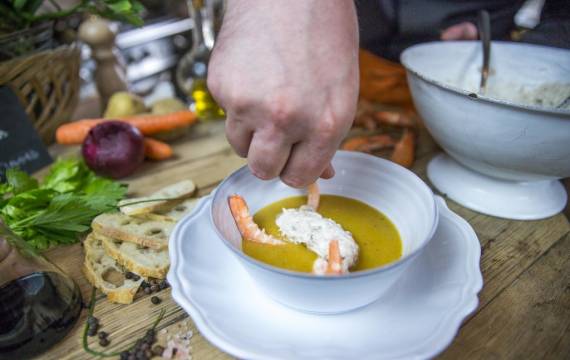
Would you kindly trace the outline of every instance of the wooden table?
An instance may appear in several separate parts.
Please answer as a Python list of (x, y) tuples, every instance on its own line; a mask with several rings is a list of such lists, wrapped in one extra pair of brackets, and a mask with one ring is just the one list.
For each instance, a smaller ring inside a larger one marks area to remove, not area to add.
[[(440, 359), (544, 359), (567, 358), (570, 353), (570, 225), (568, 219), (562, 214), (540, 221), (509, 221), (479, 214), (462, 207), (448, 199), (449, 207), (469, 222), (477, 234), (482, 248), (481, 267), (485, 285), (479, 295), (480, 303), (475, 313), (466, 320), (451, 346), (440, 355)], [(142, 195), (181, 179), (192, 178), (198, 186), (200, 195), (206, 195), (225, 177), (246, 162), (235, 155), (225, 140), (222, 122), (198, 126), (191, 137), (175, 143), (176, 159), (147, 165), (134, 177), (128, 179), (130, 195)], [(229, 357), (211, 345), (198, 332), (186, 313), (172, 301), (169, 288), (160, 292), (161, 304), (152, 306), (149, 296), (138, 297), (132, 305), (113, 305), (102, 296), (98, 296), (95, 312), (106, 332), (110, 333), (111, 345), (105, 350), (114, 351), (125, 349), (144, 334), (161, 309), (166, 309), (166, 316), (159, 326), (161, 339), (190, 327), (194, 332), (191, 342), (193, 359), (221, 359)], [(89, 299), (91, 288), (81, 272), (82, 247), (78, 244), (48, 251), (47, 256), (75, 279), (81, 288), (85, 299)], [(85, 311), (77, 326), (67, 338), (42, 357), (48, 359), (89, 359), (89, 355), (82, 350), (81, 335), (86, 315)], [(413, 170), (426, 180), (426, 165), (438, 148), (424, 131), (420, 137), (417, 161)], [(54, 147), (52, 153), (62, 154), (62, 148)], [(93, 348), (100, 349), (95, 340), (90, 338)]]

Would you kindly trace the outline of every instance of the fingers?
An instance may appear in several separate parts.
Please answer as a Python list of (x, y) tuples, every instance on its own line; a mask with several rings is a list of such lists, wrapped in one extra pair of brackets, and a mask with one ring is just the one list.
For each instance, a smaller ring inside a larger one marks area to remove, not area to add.
[(248, 154), (253, 134), (253, 131), (244, 123), (239, 121), (232, 117), (228, 116), (226, 120), (225, 130), (228, 141), (240, 157), (246, 157)]
[(291, 147), (291, 143), (286, 140), (286, 138), (279, 133), (273, 133), (260, 131), (254, 133), (247, 156), (249, 167), (253, 174), (259, 178), (264, 180), (268, 180), (277, 177), (281, 173), (287, 162), (290, 154)]
[(469, 22), (463, 22), (452, 26), (443, 31), (441, 35), (441, 40), (445, 41), (460, 40), (476, 40), (478, 36), (478, 31), (476, 27), (473, 23)]
[(332, 167), (329, 164), (335, 151), (336, 147), (326, 148), (321, 148), (316, 146), (315, 142), (301, 142), (293, 146), (285, 167), (281, 173), (281, 180), (288, 185), (297, 188), (302, 188), (316, 181), (321, 175), (330, 176), (334, 175), (334, 169), (331, 174)]

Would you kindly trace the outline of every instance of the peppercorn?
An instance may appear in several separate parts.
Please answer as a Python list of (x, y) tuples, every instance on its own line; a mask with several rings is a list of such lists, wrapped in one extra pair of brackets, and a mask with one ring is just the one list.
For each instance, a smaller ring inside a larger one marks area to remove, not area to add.
[(161, 356), (162, 355), (164, 351), (164, 347), (160, 346), (161, 345), (156, 345), (152, 350), (153, 355), (157, 356)]
[(166, 280), (165, 280), (161, 282), (159, 286), (161, 290), (163, 290), (167, 288), (168, 288), (168, 284)]
[(87, 335), (91, 337), (97, 335), (97, 333), (99, 326), (97, 323), (91, 323), (93, 324), (88, 324), (88, 330)]
[(145, 335), (144, 338), (145, 342), (150, 343), (154, 342), (155, 338), (155, 335), (154, 330), (150, 329), (149, 329)]
[(152, 285), (151, 287), (151, 291), (153, 292), (156, 292), (160, 290), (160, 287), (159, 286), (155, 284), (156, 285)]
[(140, 276), (136, 274), (133, 273), (132, 275), (132, 279), (133, 281), (137, 281), (140, 280)]
[(87, 319), (87, 323), (90, 325), (94, 324), (98, 324), (99, 322), (99, 320), (93, 316), (90, 315)]
[(133, 279), (133, 278), (135, 274), (129, 271), (128, 270), (125, 274), (125, 278), (128, 279)]
[(103, 346), (101, 347), (106, 347), (110, 343), (109, 339), (105, 338), (101, 338), (99, 341), (99, 345)]
[(147, 287), (143, 289), (144, 293), (148, 295), (152, 293), (151, 287)]
[(125, 351), (127, 350), (120, 352), (120, 359), (123, 360), (127, 360), (129, 359), (129, 355), (130, 355), (129, 351)]
[(152, 298), (151, 296), (151, 302), (156, 305), (157, 305), (161, 303), (161, 299), (158, 297), (157, 296), (153, 296)]
[(107, 333), (103, 331), (99, 332), (98, 335), (99, 339), (107, 338), (108, 337), (108, 333)]

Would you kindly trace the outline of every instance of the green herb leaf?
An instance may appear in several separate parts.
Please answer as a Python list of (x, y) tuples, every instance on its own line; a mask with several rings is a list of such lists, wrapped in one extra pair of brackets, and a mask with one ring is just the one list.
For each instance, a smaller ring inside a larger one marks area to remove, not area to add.
[[(111, 180), (99, 177), (89, 170), (83, 162), (77, 159), (58, 160), (54, 165), (39, 188), (36, 180), (26, 174), (17, 170), (10, 170), (7, 183), (0, 183), (0, 216), (12, 231), (37, 249), (43, 250), (58, 244), (68, 244), (76, 242), (79, 236), (89, 230), (92, 219), (101, 213), (117, 209), (117, 204), (126, 194), (127, 186)], [(5, 194), (13, 195), (3, 200)]]
[(10, 226), (17, 226), (19, 222), (24, 223), (26, 219), (28, 219), (46, 208), (55, 194), (54, 191), (46, 189), (35, 189), (25, 192), (24, 192), (10, 198), (0, 210), (0, 214)]
[(52, 189), (58, 192), (63, 193), (81, 190), (80, 189), (84, 186), (86, 178), (90, 171), (84, 163), (78, 159), (72, 158), (73, 159), (59, 160), (53, 165), (49, 173), (43, 181), (42, 188)]
[(120, 0), (116, 1), (108, 1), (106, 4), (110, 9), (117, 13), (125, 13), (131, 10), (132, 9), (132, 5), (129, 0)]
[(12, 192), (12, 188), (10, 184), (6, 183), (0, 183), (0, 199), (3, 198), (4, 195)]
[(13, 0), (13, 5), (16, 10), (18, 10), (18, 11), (23, 9), (27, 2), (27, 0)]
[(38, 181), (34, 178), (28, 175), (27, 173), (16, 168), (11, 168), (6, 171), (6, 177), (7, 183), (11, 188), (11, 192), (15, 195), (34, 189), (38, 188)]
[(43, 2), (43, 0), (30, 0), (29, 2), (28, 0), (26, 7), (25, 6), (25, 11), (31, 14), (35, 14), (38, 9), (39, 9)]

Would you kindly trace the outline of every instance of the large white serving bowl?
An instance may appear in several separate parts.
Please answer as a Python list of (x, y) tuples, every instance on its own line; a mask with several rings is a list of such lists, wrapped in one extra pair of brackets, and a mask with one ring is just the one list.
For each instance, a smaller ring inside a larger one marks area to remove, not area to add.
[[(566, 191), (556, 179), (570, 177), (570, 110), (524, 105), (499, 98), (478, 94), (481, 63), (481, 45), (477, 42), (438, 42), (415, 45), (402, 53), (401, 60), (406, 69), (414, 103), (430, 133), (451, 158), (443, 156), (437, 157), (428, 165), (428, 177), (439, 190), (463, 205), (490, 215), (515, 219), (537, 219), (554, 215), (563, 209), (567, 200)], [(491, 56), (491, 73), (487, 86), (504, 92), (525, 90), (530, 91), (548, 83), (570, 84), (570, 51), (540, 46), (501, 42), (493, 42)]]
[[(360, 200), (381, 211), (392, 221), (399, 231), (403, 244), (403, 257), (398, 261), (383, 267), (339, 276), (320, 276), (278, 269), (251, 258), (242, 252), (242, 240), (229, 209), (228, 196), (238, 194), (245, 198), (252, 214), (269, 204), (287, 197), (303, 194), (300, 190), (291, 188), (278, 181), (262, 181), (253, 176), (247, 167), (241, 168), (221, 183), (214, 193), (211, 209), (211, 221), (221, 241), (228, 246), (259, 287), (274, 300), (295, 309), (315, 313), (339, 313), (362, 307), (378, 299), (389, 290), (414, 259), (431, 240), (438, 222), (438, 215), (433, 193), (425, 183), (410, 171), (391, 162), (364, 154), (340, 151), (335, 156), (332, 162), (337, 174), (332, 180), (320, 180), (319, 184), (322, 194), (334, 194)], [(215, 261), (214, 253), (211, 260)]]

